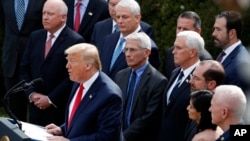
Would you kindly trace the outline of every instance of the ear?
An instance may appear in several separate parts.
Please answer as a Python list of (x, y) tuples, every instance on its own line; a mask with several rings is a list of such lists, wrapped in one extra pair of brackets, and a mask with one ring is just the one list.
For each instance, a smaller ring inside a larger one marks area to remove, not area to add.
[(198, 53), (196, 48), (192, 48), (190, 52), (191, 57), (193, 57), (197, 55)]
[(229, 109), (227, 108), (223, 108), (222, 114), (222, 118), (225, 119), (229, 116)]
[(236, 37), (236, 30), (235, 29), (231, 29), (230, 31), (229, 29), (229, 38), (232, 39)]
[(215, 80), (211, 80), (210, 82), (209, 80), (207, 87), (208, 85), (208, 90), (214, 90), (216, 86), (216, 81)]

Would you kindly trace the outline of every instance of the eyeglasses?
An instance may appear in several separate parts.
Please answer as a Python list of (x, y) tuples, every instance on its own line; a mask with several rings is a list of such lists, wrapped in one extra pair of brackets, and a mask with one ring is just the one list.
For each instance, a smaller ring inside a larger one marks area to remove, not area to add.
[(130, 53), (134, 53), (140, 50), (143, 50), (147, 48), (130, 48), (124, 47), (123, 50), (124, 53), (127, 53), (129, 50)]

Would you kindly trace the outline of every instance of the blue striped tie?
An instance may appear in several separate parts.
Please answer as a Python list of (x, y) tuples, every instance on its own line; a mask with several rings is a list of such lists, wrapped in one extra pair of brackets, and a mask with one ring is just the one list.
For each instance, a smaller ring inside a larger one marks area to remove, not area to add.
[(25, 11), (25, 5), (24, 0), (15, 0), (16, 4), (15, 12), (16, 16), (17, 25), (19, 30), (21, 29), (24, 19)]
[(120, 38), (118, 45), (115, 49), (113, 53), (112, 60), (111, 59), (110, 71), (113, 66), (118, 57), (122, 51), (123, 45), (126, 40), (124, 39), (126, 38), (121, 37), (123, 38)]

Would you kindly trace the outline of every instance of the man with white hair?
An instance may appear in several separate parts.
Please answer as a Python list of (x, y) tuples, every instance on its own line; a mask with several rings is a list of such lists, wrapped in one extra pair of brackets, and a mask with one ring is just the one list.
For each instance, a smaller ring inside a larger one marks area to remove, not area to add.
[(160, 132), (158, 137), (158, 141), (183, 141), (186, 126), (189, 119), (186, 109), (189, 103), (190, 98), (191, 88), (189, 81), (190, 80), (190, 76), (195, 68), (200, 62), (199, 56), (204, 49), (204, 41), (202, 37), (197, 32), (193, 31), (182, 31), (177, 34), (176, 39), (174, 43), (174, 48), (173, 52), (175, 65), (177, 63), (180, 67), (176, 68), (172, 73), (163, 98), (163, 115)]
[(148, 62), (148, 58), (151, 52), (151, 42), (149, 37), (145, 33), (141, 32), (137, 32), (126, 36), (126, 44), (124, 50), (126, 61), (129, 67), (122, 70), (117, 73), (116, 78), (116, 82), (122, 90), (123, 94), (123, 107), (124, 111), (123, 116), (122, 137), (124, 137), (126, 141), (136, 141), (140, 140), (145, 141), (155, 141), (158, 133), (160, 122), (161, 106), (161, 102), (165, 87), (167, 84), (167, 79)]
[(221, 127), (221, 129), (225, 132), (216, 140), (219, 141), (223, 139), (225, 141), (229, 141), (229, 137), (230, 137), (229, 131), (230, 125), (244, 124), (242, 119), (245, 112), (246, 107), (247, 103), (246, 97), (241, 88), (235, 85), (221, 85), (217, 87), (216, 87), (214, 96), (213, 97), (211, 101), (211, 105), (209, 109), (211, 113), (212, 117), (212, 123), (217, 125)]

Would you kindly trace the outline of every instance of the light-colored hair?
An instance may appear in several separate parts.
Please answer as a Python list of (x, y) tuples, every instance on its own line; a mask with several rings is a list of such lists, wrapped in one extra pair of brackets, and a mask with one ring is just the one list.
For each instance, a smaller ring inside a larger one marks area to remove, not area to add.
[(130, 34), (124, 38), (127, 40), (134, 40), (138, 42), (140, 47), (142, 48), (146, 48), (150, 50), (151, 50), (151, 40), (148, 36), (148, 35), (143, 32), (138, 32)]
[(68, 7), (67, 6), (63, 0), (47, 0), (45, 3), (45, 4), (49, 2), (54, 4), (57, 5), (58, 9), (60, 10), (60, 14), (66, 14), (67, 16), (68, 11)]
[(99, 53), (96, 47), (96, 46), (93, 45), (88, 43), (78, 43), (80, 44), (76, 44), (72, 46), (65, 50), (65, 54), (72, 54), (79, 53), (81, 56), (82, 60), (87, 61), (90, 63), (94, 64), (94, 65), (97, 70), (101, 70), (102, 68), (101, 62), (100, 60)]
[(217, 87), (216, 87), (215, 91), (215, 95), (216, 97), (223, 107), (227, 107), (229, 109), (230, 113), (231, 116), (236, 119), (241, 120), (245, 112), (247, 103), (246, 97), (244, 93), (240, 87), (233, 85), (221, 85)]
[(119, 9), (121, 7), (125, 8), (129, 8), (132, 14), (136, 16), (136, 15), (140, 15), (141, 13), (140, 7), (137, 1), (133, 0), (121, 0), (116, 6), (115, 8), (116, 12), (118, 8)]
[(176, 36), (178, 37), (182, 36), (186, 38), (186, 42), (185, 43), (187, 47), (192, 48), (196, 48), (199, 56), (200, 56), (204, 49), (204, 45), (205, 45), (204, 39), (200, 36), (200, 34), (194, 31), (183, 31), (179, 32)]

